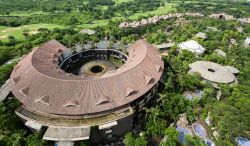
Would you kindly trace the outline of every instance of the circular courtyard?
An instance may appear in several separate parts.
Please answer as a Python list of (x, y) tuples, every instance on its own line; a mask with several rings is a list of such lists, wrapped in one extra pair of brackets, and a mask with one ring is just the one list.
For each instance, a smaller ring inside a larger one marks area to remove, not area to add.
[(117, 69), (125, 63), (127, 59), (127, 55), (121, 52), (114, 50), (103, 50), (99, 49), (101, 50), (88, 50), (80, 52), (76, 54), (74, 54), (65, 59), (63, 62), (59, 62), (59, 65), (62, 70), (68, 73), (70, 73), (74, 75), (83, 76), (93, 77), (94, 76), (100, 76), (106, 73)]

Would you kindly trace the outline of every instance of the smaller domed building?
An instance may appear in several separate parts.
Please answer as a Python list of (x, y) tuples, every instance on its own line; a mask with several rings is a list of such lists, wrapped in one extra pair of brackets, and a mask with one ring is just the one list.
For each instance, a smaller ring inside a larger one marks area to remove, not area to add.
[(236, 68), (232, 66), (223, 66), (219, 64), (213, 62), (205, 61), (198, 61), (188, 65), (190, 69), (189, 72), (191, 73), (198, 72), (204, 80), (209, 81), (216, 87), (217, 87), (217, 85), (221, 83), (224, 84), (236, 84), (238, 83), (237, 79), (234, 74), (240, 73), (238, 72), (240, 71)]

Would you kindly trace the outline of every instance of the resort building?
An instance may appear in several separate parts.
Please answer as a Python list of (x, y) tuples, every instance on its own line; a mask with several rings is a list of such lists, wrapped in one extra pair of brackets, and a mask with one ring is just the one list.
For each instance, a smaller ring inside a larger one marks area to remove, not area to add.
[(226, 52), (225, 52), (220, 49), (216, 49), (215, 52), (219, 55), (223, 57), (226, 57)]
[(217, 14), (213, 14), (209, 15), (210, 18), (219, 19), (231, 20), (235, 20), (234, 16), (226, 14), (227, 13), (221, 13)]
[(132, 130), (134, 125), (143, 115), (143, 108), (155, 102), (155, 94), (164, 69), (164, 64), (158, 51), (153, 45), (149, 44), (143, 40), (139, 40), (128, 48), (128, 55), (116, 50), (108, 49), (92, 49), (65, 56), (64, 52), (69, 49), (65, 47), (56, 40), (51, 40), (31, 52), (18, 63), (11, 74), (10, 81), (10, 87), (13, 94), (23, 105), (16, 110), (17, 115), (22, 118), (26, 125), (35, 130), (42, 130), (45, 132), (43, 139), (57, 142), (57, 144), (70, 143), (89, 139), (93, 143), (97, 144), (115, 140)]
[(188, 71), (191, 73), (198, 72), (204, 80), (208, 81), (214, 85), (216, 88), (219, 83), (230, 84), (234, 84), (238, 83), (238, 82), (235, 76), (233, 75), (239, 73), (239, 71), (237, 68), (230, 66), (223, 66), (219, 64), (213, 62), (205, 61), (198, 61), (189, 65), (190, 70)]
[[(142, 19), (141, 21), (125, 22), (120, 23), (119, 26), (121, 28), (125, 28), (132, 27), (134, 28), (143, 26), (151, 24), (153, 24), (157, 23), (162, 20), (167, 20), (173, 18), (180, 18), (185, 16), (198, 17), (203, 17), (204, 15), (200, 13), (172, 13), (174, 14), (169, 13), (171, 14), (156, 16), (158, 15), (151, 17), (150, 17), (147, 19)], [(184, 22), (186, 23), (187, 21), (183, 21), (183, 19), (178, 19), (179, 21), (184, 23)]]
[(246, 47), (250, 47), (250, 37), (248, 37), (245, 39), (244, 46)]
[(188, 40), (190, 41), (183, 42), (180, 44), (179, 45), (180, 50), (188, 50), (198, 55), (199, 55), (203, 54), (206, 49), (198, 43), (197, 42), (193, 40)]
[(196, 38), (207, 39), (207, 38), (206, 34), (202, 32), (198, 32), (196, 35)]
[(89, 29), (84, 29), (79, 32), (83, 34), (93, 35), (97, 32), (96, 31)]
[(163, 44), (155, 45), (155, 47), (156, 47), (161, 51), (165, 51), (169, 49), (175, 45), (175, 43), (161, 43)]
[(250, 24), (250, 18), (242, 18), (238, 19), (238, 21), (242, 24)]

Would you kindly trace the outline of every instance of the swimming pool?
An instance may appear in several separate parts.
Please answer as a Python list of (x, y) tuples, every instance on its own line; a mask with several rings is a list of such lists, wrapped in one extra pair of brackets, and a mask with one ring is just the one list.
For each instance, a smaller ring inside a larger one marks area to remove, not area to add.
[(237, 136), (236, 141), (239, 146), (250, 146), (250, 141), (247, 139), (242, 137), (238, 137)]

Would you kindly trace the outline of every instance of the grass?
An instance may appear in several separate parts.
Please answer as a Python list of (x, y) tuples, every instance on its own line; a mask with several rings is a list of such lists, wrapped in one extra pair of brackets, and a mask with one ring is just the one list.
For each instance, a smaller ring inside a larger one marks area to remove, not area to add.
[[(8, 15), (10, 16), (14, 16), (25, 17), (35, 15), (45, 15), (49, 13), (47, 13), (42, 11), (30, 12), (24, 12), (18, 11), (20, 12), (13, 12)], [(0, 16), (4, 16), (2, 15), (0, 15)]]
[(174, 8), (175, 4), (172, 4), (166, 3), (166, 5), (162, 7), (159, 7), (158, 9), (151, 11), (136, 13), (128, 17), (131, 19), (137, 19), (141, 16), (156, 15), (160, 15), (169, 13), (171, 11), (175, 11), (176, 9)]
[(108, 6), (98, 6), (99, 9), (103, 11), (107, 10), (108, 8)]
[(0, 31), (4, 30), (5, 29), (10, 27), (4, 26), (0, 26)]
[(116, 4), (120, 4), (124, 2), (125, 3), (130, 1), (134, 1), (132, 0), (115, 0)]
[(87, 24), (77, 25), (78, 27), (83, 28), (93, 28), (99, 26), (104, 26), (108, 24), (108, 20), (94, 20), (94, 22), (93, 20), (91, 24)]
[[(36, 33), (36, 31), (40, 28), (46, 28), (50, 30), (54, 29), (55, 28), (65, 28), (65, 27), (61, 25), (51, 24), (47, 24), (39, 23), (41, 24), (36, 24), (26, 25), (18, 27), (12, 27), (0, 26), (0, 40), (5, 42), (8, 41), (8, 36), (13, 36), (17, 39), (15, 40), (23, 40), (25, 39), (25, 35), (24, 37), (23, 33), (25, 29), (29, 30), (30, 34), (32, 33)], [(108, 20), (93, 20), (91, 24), (87, 24), (77, 25), (77, 27), (82, 28), (91, 28), (99, 26), (104, 26), (108, 24)]]
[(36, 33), (36, 31), (40, 28), (46, 28), (52, 30), (50, 29), (59, 28), (64, 28), (64, 26), (60, 25), (51, 24), (47, 24), (39, 23), (41, 24), (36, 24), (26, 25), (18, 27), (10, 27), (0, 26), (0, 40), (4, 41), (8, 41), (8, 36), (13, 36), (18, 40), (24, 40), (25, 38), (23, 34), (24, 29), (28, 29), (30, 33)]

